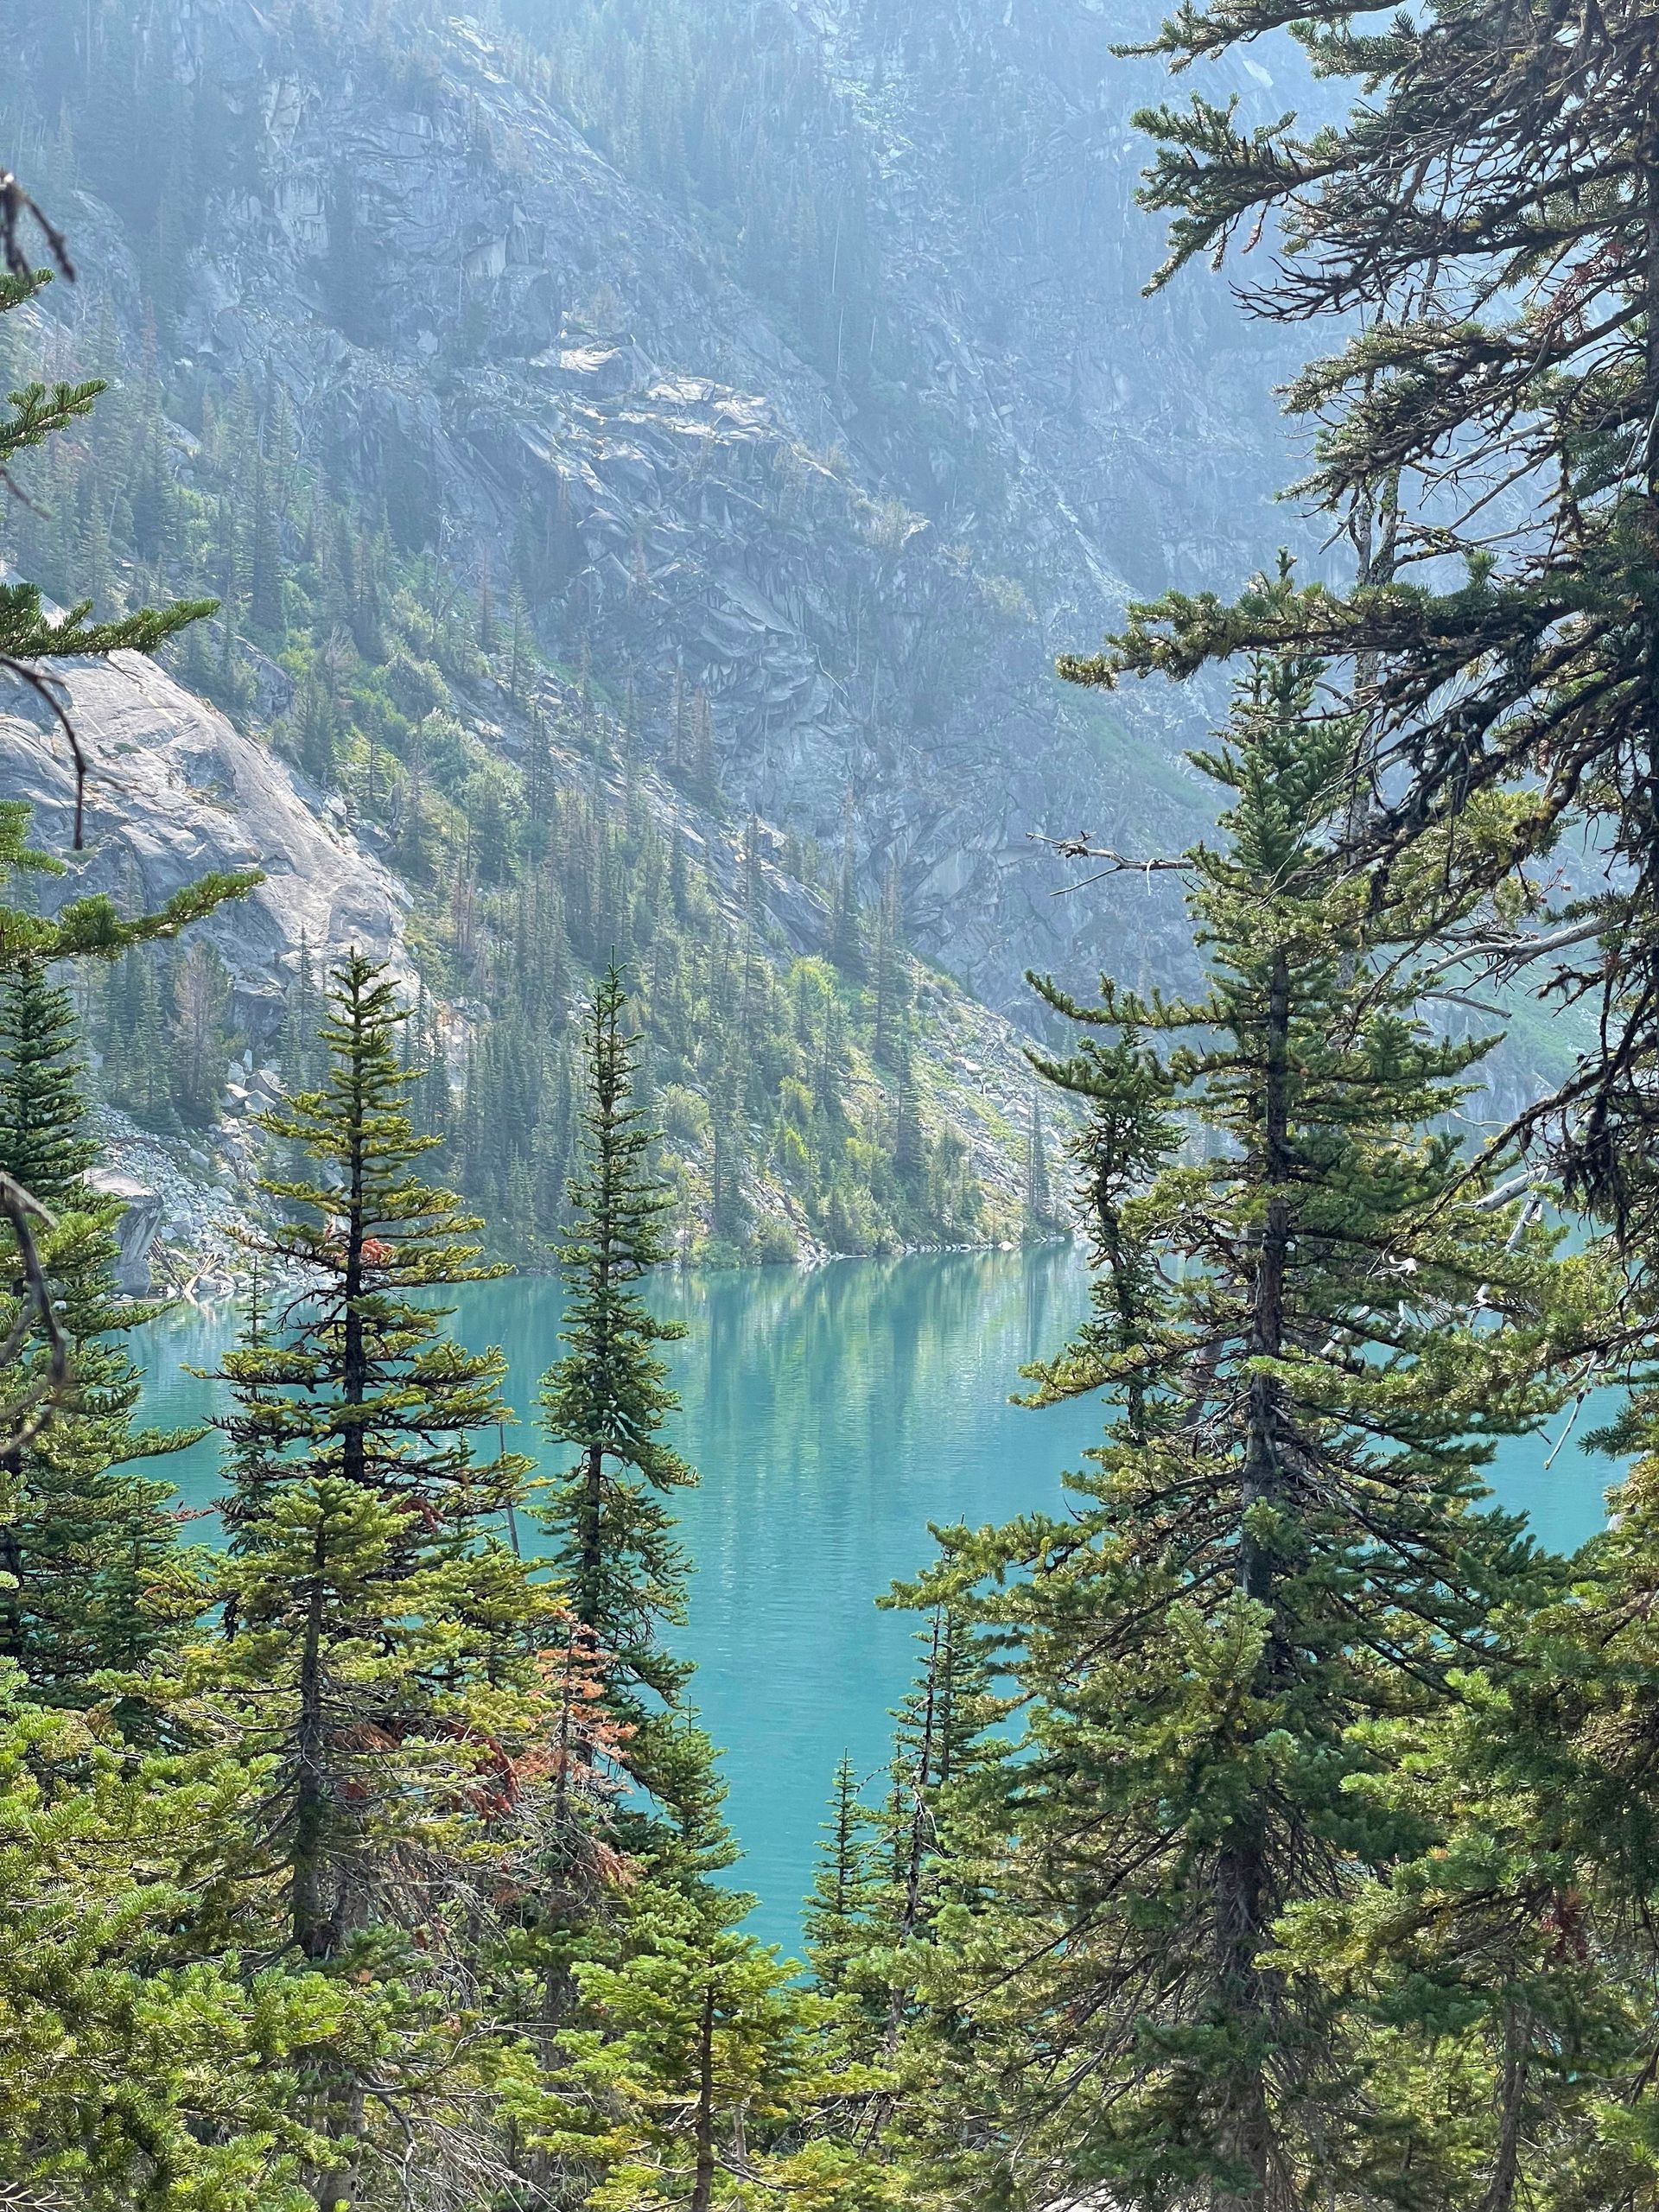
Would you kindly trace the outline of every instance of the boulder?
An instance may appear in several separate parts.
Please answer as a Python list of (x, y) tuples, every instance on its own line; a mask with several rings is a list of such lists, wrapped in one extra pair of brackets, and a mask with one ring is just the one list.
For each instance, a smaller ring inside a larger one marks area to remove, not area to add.
[(133, 1176), (109, 1168), (95, 1168), (85, 1178), (89, 1186), (100, 1196), (120, 1201), (124, 1210), (116, 1226), (118, 1246), (114, 1273), (117, 1288), (125, 1295), (143, 1298), (151, 1290), (150, 1254), (163, 1217), (164, 1202), (162, 1193)]

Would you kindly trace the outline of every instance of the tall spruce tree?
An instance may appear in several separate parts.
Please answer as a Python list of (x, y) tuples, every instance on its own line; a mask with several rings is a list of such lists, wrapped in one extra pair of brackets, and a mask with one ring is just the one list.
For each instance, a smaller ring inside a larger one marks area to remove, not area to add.
[(1372, 2170), (1399, 2194), (1491, 2212), (1527, 2205), (1641, 2205), (1655, 2189), (1654, 1913), (1659, 1900), (1659, 1804), (1650, 1759), (1659, 1675), (1659, 1520), (1655, 1519), (1659, 1427), (1649, 1376), (1596, 1440), (1624, 1460), (1608, 1525), (1545, 1587), (1502, 1664), (1471, 1671), (1456, 1700), (1394, 1722), (1378, 1791), (1407, 1842), (1397, 1860), (1340, 1896), (1306, 1901), (1282, 1929), (1282, 1948), (1362, 2018), (1380, 2126), (1373, 2125)]
[(658, 1348), (683, 1338), (683, 1326), (653, 1317), (640, 1294), (641, 1280), (668, 1256), (661, 1227), (671, 1199), (649, 1171), (651, 1134), (632, 1097), (639, 1039), (626, 1027), (626, 990), (614, 963), (599, 981), (585, 1027), (581, 1168), (569, 1186), (571, 1229), (559, 1256), (569, 1300), (561, 1338), (567, 1349), (542, 1379), (543, 1424), (552, 1440), (575, 1447), (576, 1459), (552, 1484), (541, 1517), (553, 1541), (552, 1560), (572, 1612), (610, 1657), (612, 1700), (637, 1733), (633, 1757), (639, 1778), (651, 1783), (661, 1741), (661, 1714), (677, 1700), (688, 1670), (665, 1647), (662, 1631), (684, 1620), (686, 1563), (664, 1497), (696, 1481), (696, 1473), (660, 1434), (677, 1402)]
[[(353, 1991), (359, 2038), (321, 2047), (298, 2075), (299, 2109), (317, 2141), (307, 2176), (317, 2203), (373, 2202), (413, 2140), (424, 2143), (435, 2176), (478, 2159), (510, 2179), (509, 2157), (490, 2113), (518, 2048), (512, 2033), (482, 2069), (469, 2058), (465, 2019), (497, 1955), (504, 1963), (515, 1930), (538, 1923), (550, 1836), (563, 1839), (579, 1767), (556, 1755), (589, 1654), (573, 1642), (569, 1618), (510, 1541), (505, 1516), (523, 1504), (527, 1459), (499, 1448), (504, 1363), (499, 1352), (467, 1353), (449, 1336), (431, 1292), (501, 1274), (468, 1239), (474, 1224), (454, 1197), (420, 1180), (416, 1164), (433, 1142), (411, 1128), (395, 1040), (404, 1014), (383, 971), (353, 953), (332, 977), (324, 1086), (291, 1097), (261, 1119), (308, 1167), (262, 1185), (282, 1213), (245, 1238), (251, 1256), (284, 1286), (223, 1364), (232, 1481), (221, 1631), (191, 1656), (188, 1710), (235, 1730), (262, 1783), (241, 1874), (274, 1897), (279, 1947)], [(500, 2018), (516, 2031), (525, 2008), (503, 1980), (494, 1990)]]
[(809, 1957), (817, 1985), (833, 1995), (846, 1983), (849, 1962), (859, 1956), (868, 1942), (868, 1921), (874, 1902), (875, 1878), (870, 1866), (870, 1821), (860, 1800), (860, 1783), (851, 1753), (844, 1752), (836, 1766), (830, 1802), (830, 1818), (823, 1827), (817, 1849), (817, 1865), (804, 1916), (804, 1932)]
[[(1092, 2190), (1133, 2206), (1271, 2209), (1363, 2188), (1370, 2095), (1341, 1998), (1277, 1953), (1275, 1930), (1300, 1900), (1341, 1892), (1399, 1849), (1396, 1820), (1366, 1787), (1384, 1759), (1368, 1730), (1446, 1699), (1452, 1669), (1502, 1647), (1501, 1607), (1525, 1599), (1534, 1568), (1516, 1520), (1479, 1508), (1493, 1439), (1531, 1427), (1570, 1387), (1558, 1368), (1593, 1318), (1595, 1271), (1554, 1260), (1524, 1207), (1471, 1173), (1448, 1122), (1486, 1047), (1436, 1039), (1417, 1013), (1418, 979), (1332, 855), (1354, 735), (1346, 716), (1320, 712), (1317, 664), (1262, 658), (1243, 683), (1222, 749), (1201, 763), (1227, 795), (1220, 842), (1189, 855), (1191, 909), (1210, 981), (1190, 1002), (1105, 987), (1095, 1007), (1044, 987), (1057, 1010), (1109, 1039), (1051, 1071), (1092, 1103), (1083, 1166), (1095, 1186), (1096, 1259), (1108, 1279), (1077, 1346), (1035, 1372), (1041, 1396), (1103, 1389), (1116, 1412), (1065, 1516), (1032, 1516), (1000, 1532), (947, 1531), (943, 1560), (915, 1594), (963, 1612), (1001, 1645), (1027, 1720), (1020, 1752), (957, 1800), (944, 1847), (973, 1870), (977, 1895), (930, 1948), (915, 2027), (951, 2093), (932, 2103), (931, 2158), (954, 2185), (1039, 2202)], [(973, 2066), (953, 2075), (949, 2055), (966, 2017)]]

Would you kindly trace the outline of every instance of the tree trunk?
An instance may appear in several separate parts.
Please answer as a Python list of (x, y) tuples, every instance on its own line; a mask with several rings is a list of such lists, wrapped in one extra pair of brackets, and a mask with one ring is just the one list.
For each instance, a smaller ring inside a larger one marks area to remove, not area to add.
[(1512, 1998), (1504, 2005), (1504, 2053), (1500, 2107), (1500, 2131), (1491, 2177), (1480, 2212), (1511, 2212), (1519, 2176), (1522, 2121), (1528, 2082), (1528, 2053), (1525, 2012), (1518, 2001)]
[[(1288, 1136), (1290, 982), (1288, 957), (1281, 947), (1274, 953), (1268, 974), (1267, 1037), (1263, 1073), (1262, 1174), (1268, 1193), (1254, 1278), (1248, 1351), (1252, 1358), (1277, 1357), (1283, 1347), (1290, 1210), (1286, 1187), (1291, 1166)], [(1252, 1814), (1237, 1823), (1218, 1855), (1215, 1888), (1217, 1988), (1223, 2013), (1252, 2036), (1265, 2028), (1269, 1997), (1256, 1962), (1265, 1929), (1274, 1916), (1264, 1825)], [(1287, 2201), (1280, 2183), (1263, 2064), (1256, 2055), (1222, 2084), (1217, 2147), (1250, 2177), (1243, 2190), (1223, 2189), (1215, 2194), (1216, 2212), (1264, 2212)], [(1279, 1492), (1280, 1393), (1274, 1378), (1255, 1373), (1249, 1380), (1236, 1585), (1243, 1596), (1268, 1607), (1275, 1601), (1275, 1560), (1247, 1525), (1252, 1507), (1274, 1499)], [(1272, 1630), (1261, 1663), (1268, 1680), (1279, 1672), (1285, 1656)]]
[(313, 1579), (301, 1656), (298, 1719), (295, 1751), (296, 1772), (291, 1896), (293, 1937), (297, 1948), (310, 1961), (327, 1956), (335, 1935), (322, 1902), (322, 1880), (326, 1858), (327, 1814), (326, 1726), (323, 1707), (321, 1650), (327, 1540), (326, 1522), (319, 1520), (314, 1548)]
[(603, 1549), (603, 1514), (604, 1446), (597, 1442), (588, 1446), (575, 1597), (575, 1615), (583, 1626), (598, 1633)]
[[(0, 1655), (22, 1664), (24, 1656), (22, 1622), (22, 1565), (18, 1522), (15, 1519), (0, 1525), (0, 1568), (9, 1579), (0, 1592)], [(22, 1455), (20, 1450), (0, 1454), (0, 1497), (15, 1516), (22, 1510)]]
[[(312, 1579), (300, 1665), (299, 1713), (295, 1750), (296, 1773), (291, 1897), (292, 1930), (296, 1948), (308, 1962), (321, 1962), (333, 1954), (340, 1932), (325, 1896), (328, 1820), (327, 1751), (323, 1693), (322, 1638), (327, 1540), (326, 1522), (319, 1521), (314, 1548)], [(336, 2212), (356, 2202), (354, 2164), (346, 2147), (360, 2128), (361, 2095), (332, 2053), (324, 2050), (316, 2058), (319, 2133), (341, 2146), (341, 2156), (316, 2172), (308, 2185), (321, 2212)]]
[[(350, 1173), (345, 1260), (343, 1354), (341, 1375), (341, 1397), (347, 1408), (361, 1408), (367, 1395), (367, 1362), (363, 1321), (359, 1307), (363, 1288), (363, 1265), (365, 1228), (364, 1218), (364, 1121), (365, 1111), (360, 1069), (353, 1065), (352, 1079), (352, 1123), (350, 1135)], [(362, 1421), (348, 1414), (342, 1435), (342, 1471), (348, 1480), (361, 1484), (365, 1479), (366, 1456)]]
[(694, 2190), (690, 2212), (708, 2212), (712, 2203), (715, 2171), (713, 2098), (713, 2060), (715, 1992), (712, 1978), (705, 1986), (699, 2033), (699, 2082), (696, 2120), (696, 2162)]

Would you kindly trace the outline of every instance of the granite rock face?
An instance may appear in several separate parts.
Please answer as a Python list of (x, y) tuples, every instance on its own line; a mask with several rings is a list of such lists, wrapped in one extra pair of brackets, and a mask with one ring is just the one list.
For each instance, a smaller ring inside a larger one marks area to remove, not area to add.
[(276, 1028), (303, 940), (317, 958), (355, 946), (404, 971), (403, 920), (409, 894), (283, 760), (138, 654), (123, 652), (104, 660), (54, 663), (64, 702), (88, 757), (84, 853), (71, 854), (75, 778), (67, 747), (41, 703), (21, 690), (0, 702), (0, 792), (31, 803), (35, 841), (71, 862), (66, 876), (38, 879), (38, 896), (48, 911), (67, 898), (105, 892), (124, 913), (148, 911), (209, 872), (262, 869), (264, 881), (197, 927), (218, 949), (234, 985), (238, 1026), (263, 1040)]
[[(952, 0), (917, 50), (861, 0), (803, 0), (752, 11), (761, 60), (812, 80), (801, 164), (858, 177), (865, 285), (828, 340), (754, 270), (750, 217), (648, 182), (573, 118), (553, 80), (466, 18), (416, 7), (268, 10), (243, 0), (154, 0), (141, 62), (222, 102), (242, 143), (241, 182), (212, 206), (205, 246), (181, 273), (178, 339), (189, 361), (288, 391), (307, 454), (379, 499), (406, 542), (437, 543), (464, 575), (525, 576), (543, 648), (634, 689), (664, 753), (677, 686), (710, 698), (720, 781), (734, 806), (833, 842), (849, 834), (868, 883), (898, 867), (912, 938), (995, 1007), (1024, 1008), (1023, 969), (1052, 964), (1083, 981), (1104, 961), (1179, 964), (1183, 935), (1169, 899), (1063, 899), (1033, 834), (1087, 831), (1147, 851), (1189, 836), (1206, 802), (1178, 762), (1203, 710), (1145, 693), (1103, 709), (1053, 681), (1053, 654), (1094, 643), (1136, 594), (1235, 582), (1287, 533), (1270, 493), (1289, 471), (1268, 389), (1282, 364), (1213, 282), (1198, 277), (1148, 302), (1139, 296), (1160, 240), (1132, 201), (1144, 148), (1128, 120), (1158, 81), (1154, 67), (1115, 60), (1110, 45), (1152, 22), (1141, 2)], [(1279, 112), (1282, 90), (1240, 77), (1245, 114)], [(135, 345), (136, 280), (111, 277)]]

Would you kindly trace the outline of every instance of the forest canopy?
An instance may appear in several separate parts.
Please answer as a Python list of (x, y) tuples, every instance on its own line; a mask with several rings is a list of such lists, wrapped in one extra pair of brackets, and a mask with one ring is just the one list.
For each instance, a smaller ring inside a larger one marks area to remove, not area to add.
[[(370, 516), (303, 459), (285, 388), (207, 399), (185, 471), (158, 379), (19, 385), (0, 444), (24, 580), (0, 589), (0, 672), (42, 708), (41, 742), (80, 745), (53, 662), (161, 651), (234, 713), (260, 658), (292, 679), (282, 742), (321, 791), (349, 779), (427, 895), (409, 975), (359, 948), (304, 947), (258, 1131), (257, 1200), (237, 1222), (236, 1339), (214, 1371), (222, 1492), (194, 1541), (166, 1469), (200, 1435), (141, 1423), (149, 1303), (117, 1287), (123, 1201), (99, 1185), (92, 1089), (161, 1129), (208, 1115), (230, 1037), (229, 989), (199, 931), (251, 877), (209, 874), (163, 905), (41, 896), (74, 857), (37, 846), (26, 804), (0, 812), (0, 2203), (30, 2212), (1637, 2212), (1659, 2202), (1659, 17), (1634, 0), (1444, 0), (1414, 15), (1187, 4), (1138, 53), (1167, 66), (1141, 197), (1169, 238), (1149, 289), (1232, 277), (1237, 313), (1296, 328), (1309, 358), (1285, 397), (1313, 456), (1293, 497), (1349, 560), (1321, 580), (1269, 543), (1243, 592), (1173, 588), (1058, 664), (1075, 686), (1225, 679), (1227, 707), (1185, 764), (1214, 802), (1201, 833), (1166, 851), (1058, 839), (1101, 902), (1167, 875), (1184, 916), (1180, 972), (1033, 978), (1031, 1074), (1047, 1096), (1091, 1287), (1079, 1326), (1024, 1370), (1027, 1403), (1096, 1406), (1100, 1433), (1053, 1499), (1001, 1526), (948, 1525), (884, 1604), (914, 1617), (918, 1663), (880, 1777), (835, 1771), (799, 1962), (756, 1938), (683, 1634), (690, 1567), (675, 1500), (722, 1472), (681, 1449), (674, 1323), (652, 1302), (697, 1160), (708, 1259), (775, 1259), (751, 1205), (760, 1161), (842, 1250), (988, 1230), (993, 1205), (918, 1094), (924, 967), (906, 948), (900, 872), (868, 899), (854, 849), (779, 855), (758, 812), (742, 817), (735, 883), (645, 807), (633, 710), (576, 671), (569, 727), (541, 713), (533, 556), (460, 603), (409, 499)], [(721, 206), (758, 189), (716, 127), (730, 85), (675, 7), (653, 45), (587, 10), (569, 53), (531, 57), (580, 114), (614, 60), (618, 146)], [(1565, 1558), (1492, 1495), (1500, 1448), (1576, 1414), (1606, 1402), (1607, 1522)], [(466, 1340), (451, 1301), (555, 1245), (564, 1321), (539, 1377)], [(1248, 124), (1201, 73), (1291, 39), (1331, 119)], [(15, 320), (80, 250), (15, 181), (0, 187), (0, 313)], [(1568, 1074), (1502, 1108), (1492, 1068), (1527, 1007), (1573, 1014), (1586, 1041)], [(174, 169), (156, 188), (154, 313), (212, 195)], [(711, 702), (676, 684), (673, 788), (718, 798)], [(767, 867), (817, 899), (825, 950), (779, 957), (758, 887)], [(452, 710), (486, 683), (521, 718), (511, 773)], [(463, 1073), (448, 1066), (442, 1002), (464, 973), (489, 999)], [(1040, 1110), (1008, 1230), (1055, 1226)], [(365, 313), (361, 237), (334, 222), (331, 313)], [(805, 181), (756, 227), (754, 253), (798, 245), (815, 201)], [(884, 70), (924, 68), (931, 50), (869, 8)], [(531, 1400), (553, 1475), (508, 1443), (509, 1388)], [(204, 91), (198, 151), (234, 167), (236, 131)], [(556, 791), (556, 751), (596, 764), (582, 795)], [(849, 296), (875, 283), (852, 225)]]

